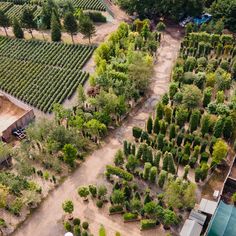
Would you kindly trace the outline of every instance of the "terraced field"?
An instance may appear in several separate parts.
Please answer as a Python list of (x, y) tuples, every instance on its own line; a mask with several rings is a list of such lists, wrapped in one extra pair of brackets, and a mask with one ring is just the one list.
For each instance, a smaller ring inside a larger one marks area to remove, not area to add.
[(0, 89), (37, 108), (45, 112), (50, 112), (54, 103), (61, 103), (72, 95), (80, 83), (84, 83), (88, 77), (88, 73), (80, 71), (81, 69), (94, 50), (94, 47), (90, 46), (76, 45), (70, 45), (59, 43), (51, 43), (35, 41), (29, 41), (0, 37)]

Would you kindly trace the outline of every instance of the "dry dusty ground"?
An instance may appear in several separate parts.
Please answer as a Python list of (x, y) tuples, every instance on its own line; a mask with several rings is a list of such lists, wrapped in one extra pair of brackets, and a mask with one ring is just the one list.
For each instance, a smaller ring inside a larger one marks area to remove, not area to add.
[(131, 113), (129, 117), (120, 128), (116, 129), (105, 141), (101, 148), (92, 153), (86, 160), (79, 169), (78, 169), (59, 187), (51, 193), (48, 197), (34, 213), (24, 223), (14, 234), (14, 236), (42, 236), (63, 235), (64, 231), (61, 222), (63, 213), (61, 205), (64, 200), (71, 199), (75, 202), (75, 215), (89, 222), (91, 231), (94, 235), (98, 235), (98, 231), (101, 224), (105, 226), (108, 236), (114, 235), (116, 231), (120, 232), (122, 236), (136, 236), (145, 235), (152, 236), (156, 235), (160, 236), (165, 235), (164, 229), (160, 228), (145, 232), (140, 232), (137, 223), (123, 223), (121, 217), (117, 216), (109, 217), (106, 210), (100, 210), (91, 202), (85, 206), (78, 197), (77, 191), (77, 187), (89, 184), (99, 184), (104, 183), (104, 177), (103, 175), (106, 165), (112, 163), (115, 152), (122, 147), (123, 139), (132, 139), (132, 134), (131, 130), (134, 125), (144, 127), (146, 120), (150, 113), (153, 113), (153, 109), (156, 103), (168, 89), (172, 67), (176, 59), (180, 45), (180, 34), (177, 29), (173, 27), (168, 29), (164, 39), (158, 51), (158, 59), (155, 68), (155, 74), (153, 78), (151, 87), (152, 89), (149, 99), (140, 107)]

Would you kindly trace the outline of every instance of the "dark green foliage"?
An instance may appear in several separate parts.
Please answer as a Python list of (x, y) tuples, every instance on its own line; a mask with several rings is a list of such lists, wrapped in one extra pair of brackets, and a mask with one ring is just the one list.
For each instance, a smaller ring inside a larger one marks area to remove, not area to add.
[(20, 39), (24, 38), (24, 33), (17, 19), (14, 19), (13, 24), (13, 32), (15, 36), (15, 37)]
[(81, 234), (81, 230), (79, 225), (75, 225), (73, 229), (73, 232), (75, 236), (80, 236)]
[(107, 20), (105, 16), (102, 16), (104, 15), (100, 12), (96, 11), (88, 11), (90, 12), (86, 12), (85, 15), (89, 16), (90, 19), (94, 22), (105, 23)]
[(183, 108), (184, 107), (179, 107), (176, 112), (176, 121), (177, 125), (180, 125), (178, 126), (183, 127), (185, 123), (186, 122), (188, 117), (188, 113), (187, 109)]
[(227, 117), (226, 118), (224, 124), (223, 131), (223, 135), (225, 139), (227, 139), (231, 138), (233, 131), (233, 122), (231, 117), (229, 116)]
[(114, 162), (116, 166), (120, 166), (124, 164), (124, 158), (123, 153), (120, 149), (116, 152)]
[(165, 116), (165, 121), (170, 124), (172, 119), (172, 110), (170, 106), (165, 106), (164, 112)]
[(162, 170), (159, 175), (158, 180), (158, 184), (160, 188), (163, 188), (165, 181), (167, 177), (167, 172), (163, 170)]
[(88, 38), (89, 40), (89, 44), (91, 41), (91, 39), (94, 34), (95, 34), (96, 30), (93, 22), (89, 17), (89, 16), (84, 15), (83, 17), (80, 17), (79, 22), (79, 28), (78, 26), (80, 33), (82, 33), (84, 36), (84, 38)]
[(154, 166), (156, 166), (159, 170), (160, 161), (162, 154), (162, 152), (158, 150), (156, 154), (154, 156), (154, 161), (153, 162)]
[(167, 124), (163, 119), (160, 123), (160, 130), (161, 134), (165, 135), (167, 130)]
[(221, 137), (224, 126), (224, 120), (223, 118), (219, 118), (216, 123), (214, 127), (214, 131), (213, 135), (217, 138)]
[(173, 99), (178, 90), (178, 86), (177, 83), (171, 83), (169, 87), (169, 95), (170, 99)]
[(133, 136), (135, 139), (139, 139), (140, 138), (142, 133), (142, 129), (138, 127), (133, 127), (132, 132), (133, 130)]
[(165, 106), (166, 105), (169, 103), (169, 97), (167, 93), (165, 93), (162, 98), (162, 102)]
[(152, 167), (151, 163), (147, 162), (144, 164), (144, 168), (143, 177), (145, 180), (148, 180), (150, 173), (151, 167)]
[(203, 106), (206, 107), (207, 107), (210, 102), (211, 102), (212, 93), (212, 89), (213, 88), (209, 87), (205, 89), (203, 95)]
[(137, 158), (133, 155), (129, 155), (128, 158), (128, 160), (126, 164), (126, 168), (129, 172), (133, 172), (138, 165), (139, 163)]
[(201, 154), (203, 151), (204, 153), (208, 144), (208, 141), (207, 140), (203, 140), (201, 144), (201, 148), (200, 150)]
[(147, 123), (147, 131), (150, 135), (152, 133), (153, 125), (153, 121), (151, 116), (149, 116)]
[(177, 137), (177, 141), (176, 142), (178, 146), (181, 146), (184, 136), (182, 133), (179, 133)]
[(51, 23), (51, 37), (52, 41), (57, 42), (61, 41), (61, 32), (60, 23), (58, 22), (58, 18), (54, 15), (56, 14), (52, 14)]
[(149, 140), (149, 134), (147, 132), (143, 131), (141, 137), (141, 142), (146, 141), (148, 144)]
[(169, 139), (171, 140), (175, 138), (176, 136), (176, 128), (175, 124), (171, 124), (170, 126)]
[(89, 226), (88, 221), (87, 223), (86, 221), (82, 223), (82, 228), (86, 230), (90, 227)]
[(154, 122), (153, 131), (156, 135), (157, 134), (160, 132), (160, 123), (158, 118), (156, 118)]
[(130, 154), (129, 151), (129, 146), (128, 148), (129, 144), (127, 140), (126, 139), (123, 143), (123, 150), (125, 155), (128, 156)]
[(193, 110), (191, 115), (190, 118), (190, 122), (189, 127), (190, 125), (190, 131), (192, 132), (196, 130), (199, 124), (200, 120), (201, 114), (199, 110)]
[(75, 17), (72, 12), (71, 13), (70, 11), (66, 13), (64, 19), (64, 27), (66, 31), (67, 32), (71, 34), (71, 37), (74, 44), (73, 35), (73, 34), (77, 33), (78, 29), (78, 25)]
[(191, 153), (191, 148), (190, 150), (191, 146), (190, 143), (186, 143), (184, 147), (184, 154), (190, 155)]
[(206, 114), (202, 116), (201, 123), (201, 131), (203, 135), (204, 135), (209, 132), (210, 122), (210, 115)]
[(158, 149), (161, 150), (163, 149), (164, 145), (164, 135), (163, 134), (159, 134), (158, 137)]
[(94, 196), (94, 199), (97, 195), (97, 190), (96, 186), (92, 185), (89, 185), (89, 191), (93, 198)]
[(156, 107), (156, 115), (159, 120), (161, 120), (163, 118), (164, 112), (164, 108), (163, 103), (159, 102)]
[(6, 29), (6, 28), (10, 26), (10, 22), (6, 14), (1, 10), (0, 11), (0, 27), (3, 27), (5, 31), (6, 36), (8, 36)]
[[(27, 28), (31, 30), (37, 27), (36, 22), (35, 23), (34, 18), (33, 11), (27, 8), (26, 7), (23, 11), (21, 18), (21, 23), (24, 28)], [(31, 35), (32, 37), (32, 31), (30, 31)]]
[(149, 175), (149, 180), (153, 183), (155, 183), (157, 175), (157, 168), (158, 167), (154, 166), (152, 167), (151, 167)]

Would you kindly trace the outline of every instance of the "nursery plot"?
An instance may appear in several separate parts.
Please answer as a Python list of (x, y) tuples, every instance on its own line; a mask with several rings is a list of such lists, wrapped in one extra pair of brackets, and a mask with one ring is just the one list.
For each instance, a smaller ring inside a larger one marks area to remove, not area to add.
[(106, 9), (104, 4), (102, 0), (72, 0), (74, 6), (78, 8), (80, 8), (85, 10), (89, 9), (87, 10), (94, 10), (105, 11)]
[(80, 70), (93, 51), (93, 47), (78, 45), (69, 45), (58, 43), (51, 43), (10, 39), (0, 37), (0, 89), (33, 106), (45, 112), (50, 112), (54, 103), (61, 103), (72, 95), (80, 83), (84, 83), (88, 77), (88, 73), (84, 72)]

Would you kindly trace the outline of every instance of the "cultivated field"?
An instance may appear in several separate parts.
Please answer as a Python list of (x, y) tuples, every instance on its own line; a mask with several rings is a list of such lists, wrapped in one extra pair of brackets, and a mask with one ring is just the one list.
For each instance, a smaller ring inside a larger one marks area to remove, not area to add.
[(4, 91), (41, 110), (45, 112), (51, 111), (53, 103), (61, 103), (72, 95), (80, 83), (84, 83), (88, 77), (88, 73), (80, 71), (82, 67), (91, 55), (95, 47), (78, 45), (70, 45), (58, 43), (50, 43), (35, 41), (30, 41), (11, 39), (0, 37), (0, 51), (1, 57), (0, 66), (1, 70), (0, 79), (0, 88)]

